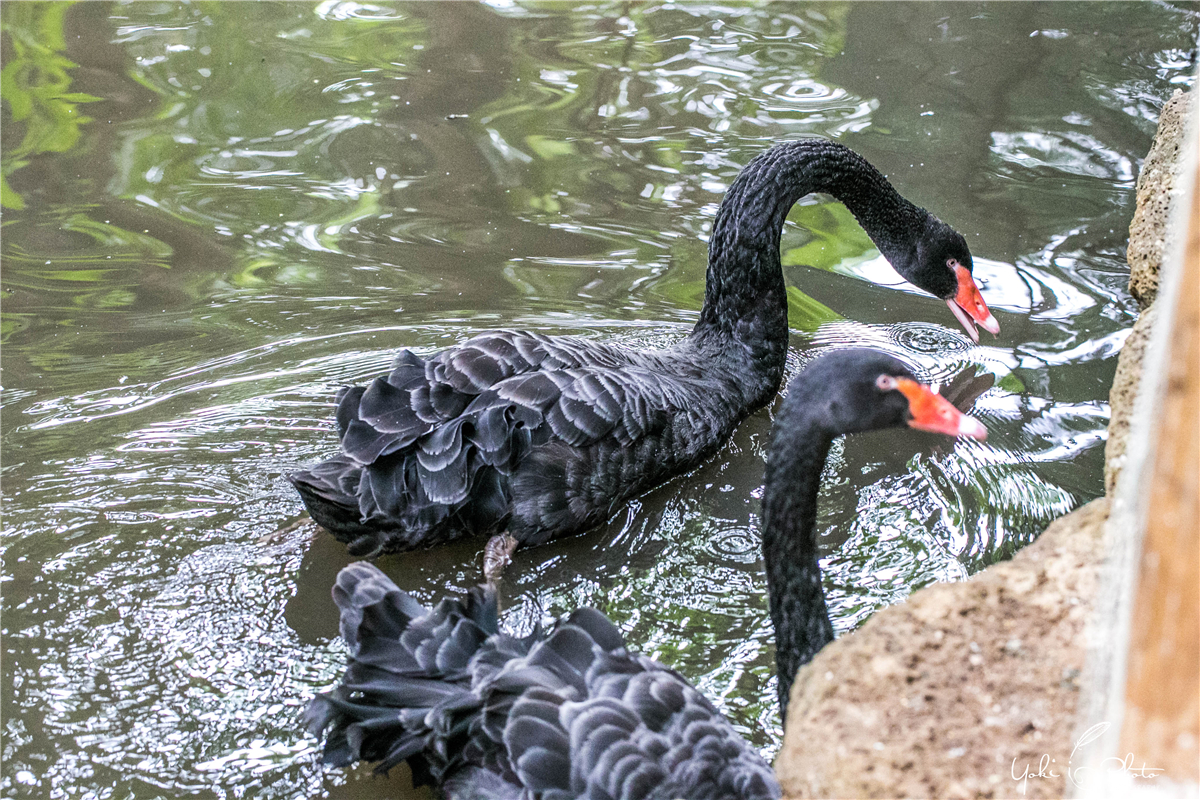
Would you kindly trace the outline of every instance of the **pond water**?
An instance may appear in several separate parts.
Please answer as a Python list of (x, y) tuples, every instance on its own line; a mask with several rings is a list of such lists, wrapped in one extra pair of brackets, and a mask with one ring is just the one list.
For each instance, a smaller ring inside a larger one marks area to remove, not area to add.
[[(792, 369), (826, 349), (864, 342), (902, 355), (936, 381), (972, 363), (998, 376), (976, 409), (992, 433), (987, 443), (941, 441), (914, 431), (860, 436), (835, 447), (821, 499), (825, 579), (839, 633), (926, 583), (962, 579), (1032, 541), (1050, 519), (1100, 494), (1108, 383), (1137, 308), (1127, 294), (1124, 252), (1136, 177), (1163, 101), (1195, 71), (1196, 6), (1183, 4), (545, 4), (383, 4), (329, 1), (318, 4), (4, 4), (6, 84), (2, 299), (3, 795), (44, 798), (413, 796), (403, 767), (381, 782), (364, 769), (325, 770), (297, 721), (310, 696), (335, 682), (345, 658), (328, 589), (349, 556), (326, 533), (315, 534), (284, 474), (335, 452), (331, 402), (337, 386), (378, 376), (402, 346), (425, 354), (491, 327), (516, 327), (638, 344), (673, 342), (691, 329), (702, 299), (707, 233), (723, 191), (745, 162), (779, 139), (819, 134), (853, 146), (890, 176), (901, 192), (965, 233), (1002, 335), (973, 346), (940, 302), (901, 283), (838, 203), (811, 197), (793, 210), (782, 244), (792, 303)], [(757, 533), (768, 408), (749, 419), (711, 462), (632, 503), (598, 531), (518, 554), (506, 580), (506, 622), (520, 631), (582, 603), (601, 607), (637, 646), (688, 675), (769, 753), (781, 738)], [(428, 602), (477, 580), (478, 540), (377, 562), (402, 586)]]

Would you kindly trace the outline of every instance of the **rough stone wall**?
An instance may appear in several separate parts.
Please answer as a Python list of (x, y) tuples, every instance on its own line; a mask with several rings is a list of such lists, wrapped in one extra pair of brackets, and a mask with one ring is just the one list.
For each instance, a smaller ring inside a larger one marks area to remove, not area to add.
[(1038, 774), (1043, 757), (1056, 776), (1027, 780), (1024, 797), (1061, 797), (1068, 789), (1065, 776), (1085, 654), (1083, 634), (1098, 573), (1097, 558), (1109, 502), (1103, 497), (1056, 521), (1034, 542), (1009, 561), (992, 566), (965, 583), (934, 585), (913, 594), (908, 601), (880, 611), (859, 631), (826, 648), (801, 672), (793, 691), (785, 743), (775, 766), (789, 797), (1016, 797), (1023, 786), (1012, 775)]
[(1141, 382), (1143, 360), (1157, 316), (1156, 306), (1151, 305), (1142, 312), (1122, 347), (1109, 397), (1110, 419), (1105, 450), (1105, 493), (1111, 495), (1116, 485), (1117, 479), (1126, 460), (1126, 447), (1132, 421), (1135, 402)]
[[(1084, 755), (1072, 753), (1079, 689), (1078, 678), (1086, 657), (1085, 622), (1092, 610), (1103, 553), (1103, 528), (1109, 504), (1103, 497), (1054, 522), (1039, 539), (1005, 563), (993, 565), (965, 582), (932, 586), (913, 593), (907, 601), (877, 613), (857, 631), (830, 644), (799, 672), (791, 696), (785, 740), (775, 764), (787, 797), (1059, 797), (1074, 790), (1067, 774)], [(1129, 234), (1130, 289), (1144, 310), (1153, 302), (1166, 237), (1169, 203), (1177, 192), (1184, 126), (1194, 94), (1176, 93), (1164, 108), (1156, 140), (1139, 177), (1137, 210)], [(1156, 315), (1152, 307), (1138, 320), (1122, 351), (1110, 397), (1111, 412), (1105, 474), (1106, 492), (1111, 491), (1124, 459), (1126, 438), (1141, 376), (1141, 363)]]
[(1130, 239), (1127, 251), (1127, 260), (1131, 268), (1129, 288), (1143, 310), (1154, 301), (1158, 289), (1160, 265), (1169, 240), (1168, 218), (1172, 200), (1182, 191), (1183, 181), (1178, 178), (1182, 165), (1182, 150), (1186, 125), (1195, 93), (1177, 90), (1162, 110), (1154, 143), (1142, 166), (1137, 183), (1137, 206), (1130, 228)]

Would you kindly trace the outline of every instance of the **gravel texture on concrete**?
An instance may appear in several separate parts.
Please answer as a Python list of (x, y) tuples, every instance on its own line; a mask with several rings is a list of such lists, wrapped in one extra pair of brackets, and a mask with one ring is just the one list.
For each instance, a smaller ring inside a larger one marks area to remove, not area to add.
[(1168, 223), (1171, 203), (1184, 187), (1179, 175), (1183, 165), (1182, 150), (1185, 131), (1195, 93), (1177, 90), (1162, 110), (1154, 143), (1142, 166), (1137, 184), (1137, 206), (1131, 226), (1127, 260), (1131, 268), (1129, 290), (1143, 310), (1152, 303), (1157, 293), (1159, 280), (1159, 269), (1171, 235)]

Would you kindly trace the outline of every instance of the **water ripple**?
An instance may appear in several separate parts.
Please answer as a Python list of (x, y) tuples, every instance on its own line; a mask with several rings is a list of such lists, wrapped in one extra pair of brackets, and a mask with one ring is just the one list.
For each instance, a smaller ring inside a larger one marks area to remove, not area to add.
[(889, 326), (889, 335), (902, 350), (925, 354), (935, 354), (949, 358), (968, 351), (973, 347), (972, 343), (961, 335), (943, 327), (920, 323), (906, 323)]

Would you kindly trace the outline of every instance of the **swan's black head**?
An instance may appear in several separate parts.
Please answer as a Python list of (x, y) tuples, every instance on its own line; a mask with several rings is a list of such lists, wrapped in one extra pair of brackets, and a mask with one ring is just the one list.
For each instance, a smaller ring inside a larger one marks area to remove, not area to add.
[(825, 355), (811, 362), (792, 382), (780, 421), (781, 431), (808, 426), (792, 426), (803, 415), (832, 436), (885, 428), (908, 426), (918, 429), (982, 439), (986, 437), (986, 428), (975, 419), (963, 414), (948, 401), (920, 382), (902, 362), (881, 352), (870, 350), (843, 350)]
[(964, 237), (950, 226), (930, 214), (922, 234), (917, 238), (911, 262), (895, 266), (914, 285), (944, 300), (973, 341), (978, 342), (977, 325), (996, 335), (1000, 327), (979, 292), (972, 275), (973, 263), (971, 254)]
[(874, 350), (846, 350), (829, 353), (812, 361), (790, 383), (786, 400), (773, 426), (763, 492), (763, 545), (772, 620), (776, 630), (776, 655), (780, 706), (785, 718), (793, 677), (833, 636), (822, 586), (817, 547), (816, 518), (820, 477), (832, 440), (839, 435), (875, 429), (908, 426), (950, 434), (985, 438), (985, 426), (958, 411), (951, 403), (918, 382), (903, 362)]

